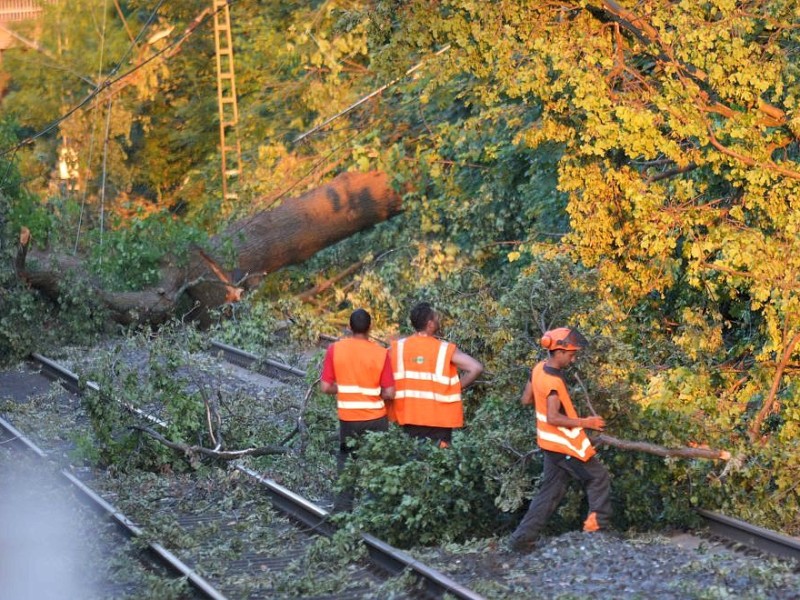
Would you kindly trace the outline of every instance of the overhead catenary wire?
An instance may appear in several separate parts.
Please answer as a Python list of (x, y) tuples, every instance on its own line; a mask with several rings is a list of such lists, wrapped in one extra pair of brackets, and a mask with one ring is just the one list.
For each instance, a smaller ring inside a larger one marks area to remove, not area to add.
[[(38, 132), (11, 146), (0, 150), (0, 159), (13, 151), (15, 155), (18, 150), (50, 132), (61, 123), (83, 108), (103, 91), (136, 72), (163, 55), (168, 54), (174, 48), (179, 46), (213, 15), (224, 8), (224, 5), (215, 11), (204, 12), (196, 24), (189, 28), (180, 36), (142, 62), (114, 78), (110, 76), (92, 90), (86, 97)], [(295, 138), (292, 143), (296, 144), (329, 124), (345, 115), (421, 68), (427, 61), (424, 59), (407, 70), (402, 77), (397, 78), (383, 85), (317, 126)], [(160, 0), (158, 5), (138, 36), (131, 44), (131, 49), (140, 40), (159, 7), (164, 3)], [(449, 43), (434, 53), (434, 57), (446, 53), (452, 46)], [(116, 67), (112, 70), (111, 74), (117, 72), (122, 62), (120, 60)], [(227, 0), (227, 7), (235, 4), (237, 0)], [(125, 55), (130, 54), (130, 49)]]
[(128, 48), (116, 65), (110, 72), (106, 80), (115, 74), (120, 69), (122, 64), (132, 52), (144, 36), (145, 33), (153, 23), (158, 12), (165, 0), (160, 0), (156, 6), (151, 12), (147, 20), (133, 41), (129, 44)]
[[(91, 91), (81, 100), (56, 119), (39, 131), (11, 146), (0, 150), (0, 158), (18, 150), (50, 132), (64, 121), (83, 108), (102, 92), (148, 65), (155, 60), (166, 54), (175, 47), (180, 45), (214, 14), (214, 12), (207, 12), (195, 26), (188, 29), (180, 36), (135, 66), (115, 77), (108, 77)], [(228, 0), (227, 5), (232, 5), (238, 0)], [(112, 71), (117, 72), (119, 69), (119, 65)], [(164, 0), (160, 0), (159, 8)]]
[[(81, 234), (83, 217), (88, 193), (88, 186), (84, 184), (81, 201), (74, 247), (74, 252), (77, 252)], [(91, 134), (88, 152), (87, 165), (91, 165), (94, 152), (94, 145), (96, 129), (96, 118), (92, 122)], [(98, 64), (98, 68), (97, 79), (100, 80), (102, 74), (103, 58), (103, 53), (102, 51)], [(104, 34), (105, 32), (105, 18), (104, 19)], [(132, 35), (130, 40), (134, 41)], [(101, 241), (102, 239), (102, 229), (101, 231)], [(125, 25), (127, 31), (127, 22)], [(106, 11), (103, 12), (105, 17)]]
[[(132, 68), (116, 77), (112, 77), (119, 69), (124, 60), (144, 34), (164, 0), (160, 0), (150, 17), (123, 57), (111, 71), (104, 81), (97, 86), (81, 101), (43, 129), (13, 146), (0, 151), (0, 158), (11, 152), (15, 152), (19, 149), (51, 131), (62, 122), (84, 107), (102, 92), (146, 66), (151, 62), (164, 55), (170, 58), (170, 52), (178, 47), (212, 16), (227, 6), (235, 4), (236, 0), (227, 0), (226, 4), (215, 10), (202, 12), (185, 32), (166, 46)], [(376, 89), (349, 106), (308, 131), (295, 138), (291, 143), (295, 144), (324, 128), (334, 121), (346, 115), (423, 67), (430, 58), (439, 56), (450, 50), (451, 45), (447, 44), (428, 58), (424, 59), (405, 71), (403, 75), (392, 80)], [(311, 171), (279, 194), (275, 200), (281, 198), (317, 168), (319, 162)], [(331, 154), (338, 152), (342, 146), (338, 146)]]
[[(426, 60), (422, 60), (410, 68), (400, 77), (396, 78), (374, 90), (368, 94), (338, 113), (327, 119), (318, 125), (295, 138), (291, 143), (295, 144), (323, 128), (335, 120), (347, 114), (356, 108), (400, 81), (404, 78), (412, 74), (426, 64)], [(443, 47), (434, 53), (432, 57), (436, 57), (450, 50), (451, 44), (447, 44)]]

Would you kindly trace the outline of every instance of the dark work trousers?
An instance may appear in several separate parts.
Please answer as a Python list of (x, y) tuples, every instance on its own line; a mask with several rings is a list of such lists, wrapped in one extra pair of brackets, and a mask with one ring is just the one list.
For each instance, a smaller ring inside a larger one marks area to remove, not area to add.
[(428, 439), (434, 442), (441, 448), (449, 447), (452, 442), (452, 433), (453, 429), (448, 427), (425, 426), (419, 425), (402, 425), (403, 430), (410, 436), (417, 439)]
[(541, 529), (557, 508), (566, 492), (569, 479), (573, 478), (582, 482), (586, 490), (589, 506), (589, 512), (595, 512), (600, 529), (606, 529), (609, 525), (611, 513), (610, 490), (610, 476), (604, 465), (594, 456), (587, 462), (562, 454), (543, 450), (544, 466), (538, 493), (532, 500), (528, 509), (522, 520), (509, 539), (512, 544), (521, 545), (531, 543), (537, 539)]
[[(337, 468), (339, 475), (343, 470), (348, 456), (356, 459), (358, 440), (366, 433), (372, 431), (388, 431), (388, 417), (380, 417), (382, 418), (366, 421), (340, 421), (339, 436), (339, 452), (337, 456)], [(354, 499), (353, 489), (345, 489), (336, 494), (333, 512), (352, 511)]]

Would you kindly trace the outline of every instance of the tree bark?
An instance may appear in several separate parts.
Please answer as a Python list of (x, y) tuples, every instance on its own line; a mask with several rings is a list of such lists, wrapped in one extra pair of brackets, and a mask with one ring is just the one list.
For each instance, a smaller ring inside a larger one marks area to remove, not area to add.
[(281, 454), (285, 454), (289, 452), (288, 448), (281, 446), (267, 445), (269, 446), (256, 447), (239, 450), (219, 450), (211, 449), (200, 446), (190, 446), (185, 444), (172, 441), (150, 428), (139, 426), (135, 426), (132, 428), (141, 431), (169, 448), (183, 453), (193, 465), (196, 461), (196, 457), (200, 455), (216, 459), (228, 461), (237, 460), (247, 456), (259, 456)]
[(664, 457), (673, 457), (729, 460), (732, 456), (728, 451), (699, 447), (688, 447), (670, 448), (646, 442), (638, 441), (622, 440), (605, 434), (601, 434), (593, 438), (594, 444), (605, 444), (625, 450), (638, 451)]
[[(172, 317), (179, 301), (185, 294), (193, 301), (197, 316), (202, 317), (207, 310), (238, 300), (244, 291), (257, 286), (263, 276), (286, 266), (299, 263), (338, 241), (399, 214), (402, 210), (401, 197), (391, 188), (388, 176), (381, 172), (356, 173), (350, 172), (340, 175), (326, 184), (231, 225), (222, 233), (214, 237), (207, 248), (195, 248), (188, 257), (164, 256), (159, 283), (151, 288), (133, 292), (111, 292), (92, 284), (96, 296), (109, 311), (115, 321), (122, 324), (162, 322)], [(92, 281), (80, 257), (31, 249), (22, 239), (15, 263), (19, 277), (50, 298), (57, 298), (66, 282), (64, 276), (70, 272), (87, 281)], [(233, 268), (223, 267), (222, 255), (233, 256)]]
[(756, 442), (761, 435), (761, 429), (764, 422), (770, 412), (779, 410), (775, 398), (779, 389), (785, 371), (795, 347), (800, 341), (800, 331), (792, 339), (785, 348), (780, 362), (777, 367), (770, 390), (769, 394), (758, 413), (750, 425), (749, 430), (749, 435), (751, 442)]

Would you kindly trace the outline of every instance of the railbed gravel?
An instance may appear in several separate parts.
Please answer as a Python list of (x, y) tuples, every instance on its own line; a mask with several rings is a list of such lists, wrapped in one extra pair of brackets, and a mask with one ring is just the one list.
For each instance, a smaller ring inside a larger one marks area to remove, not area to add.
[[(655, 533), (623, 535), (571, 533), (542, 538), (533, 552), (526, 554), (512, 553), (505, 549), (505, 538), (492, 538), (460, 544), (445, 544), (437, 548), (415, 548), (410, 551), (415, 557), (483, 595), (487, 600), (526, 599), (645, 599), (649, 600), (696, 599), (753, 599), (800, 600), (800, 570), (796, 564), (752, 553), (738, 552), (709, 540), (688, 548), (678, 546), (666, 536)], [(196, 381), (204, 381), (217, 389), (247, 388), (254, 397), (264, 400), (264, 382), (242, 376), (243, 370), (229, 366), (209, 377), (219, 359), (195, 354), (189, 362), (194, 368)], [(81, 371), (94, 362), (91, 353), (81, 353), (79, 359), (68, 360), (71, 367)], [(124, 353), (129, 363), (143, 365), (145, 355), (140, 348), (132, 353), (130, 348)], [(305, 384), (297, 382), (295, 394), (300, 393)]]
[(413, 552), (416, 557), (482, 594), (488, 599), (620, 599), (674, 600), (679, 599), (765, 599), (788, 600), (800, 599), (800, 565), (750, 552), (735, 551), (711, 540), (701, 540), (692, 547), (681, 547), (664, 534), (638, 534), (626, 536), (598, 533), (569, 532), (558, 536), (541, 538), (532, 553), (520, 554), (505, 549), (505, 539), (480, 540), (465, 544), (446, 544), (440, 548), (418, 549)]

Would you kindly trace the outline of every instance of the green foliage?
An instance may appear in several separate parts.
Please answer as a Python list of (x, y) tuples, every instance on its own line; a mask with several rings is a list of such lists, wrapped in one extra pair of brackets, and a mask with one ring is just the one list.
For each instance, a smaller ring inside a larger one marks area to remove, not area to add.
[(19, 190), (18, 195), (8, 201), (7, 218), (7, 229), (9, 236), (17, 235), (23, 226), (29, 228), (34, 245), (43, 246), (51, 236), (57, 224), (56, 216), (34, 195), (24, 190)]
[[(18, 166), (15, 162), (15, 153), (9, 153), (0, 158), (0, 197), (7, 199), (14, 198), (18, 196), (21, 190), (21, 176), (19, 172)], [(3, 115), (0, 119), (0, 145), (4, 148), (10, 148), (18, 142), (17, 129), (17, 123), (7, 115)], [(5, 211), (4, 204), (1, 210)]]
[(95, 239), (91, 247), (90, 267), (100, 278), (105, 289), (116, 291), (128, 291), (142, 289), (155, 284), (161, 279), (160, 268), (167, 258), (171, 258), (177, 266), (185, 265), (189, 250), (207, 238), (203, 233), (174, 219), (171, 215), (159, 213), (138, 218), (131, 218), (123, 223), (118, 223), (116, 228), (103, 233), (95, 232)]
[(97, 305), (94, 296), (81, 281), (74, 281), (66, 274), (64, 279), (65, 291), (54, 304), (46, 301), (17, 279), (15, 273), (7, 268), (0, 267), (0, 364), (11, 364), (24, 358), (32, 352), (45, 352), (50, 348), (67, 344), (92, 344), (105, 329), (107, 321), (103, 308)]
[(277, 330), (279, 325), (273, 306), (267, 301), (253, 301), (248, 298), (243, 301), (231, 307), (229, 314), (222, 314), (210, 332), (216, 340), (253, 353), (259, 354), (271, 346), (278, 336)]
[(98, 341), (101, 334), (107, 331), (109, 320), (105, 307), (99, 303), (92, 287), (89, 283), (70, 274), (64, 274), (63, 281), (65, 288), (56, 301), (59, 322), (57, 334), (62, 343), (69, 343), (79, 345), (90, 345)]
[(78, 464), (85, 463), (94, 465), (101, 463), (102, 457), (96, 445), (94, 436), (90, 435), (80, 435), (73, 438), (74, 447), (70, 453), (70, 458)]
[[(130, 420), (123, 408), (116, 400), (107, 393), (98, 393), (84, 386), (83, 405), (91, 424), (94, 438), (94, 451), (90, 453), (84, 453), (79, 456), (85, 460), (89, 460), (94, 457), (102, 465), (114, 464), (116, 468), (123, 470), (127, 468), (126, 456), (135, 450), (140, 453), (136, 437), (128, 429)], [(155, 449), (151, 443), (149, 450)]]
[[(83, 402), (91, 421), (98, 451), (103, 462), (121, 470), (137, 468), (151, 470), (185, 468), (184, 458), (141, 431), (142, 427), (150, 428), (173, 443), (214, 448), (207, 425), (207, 405), (218, 412), (222, 401), (245, 407), (254, 403), (250, 397), (222, 397), (211, 383), (197, 380), (183, 369), (188, 353), (200, 348), (200, 339), (195, 331), (176, 323), (163, 326), (157, 333), (144, 332), (109, 350), (85, 376), (85, 381), (96, 381), (101, 392), (86, 388)], [(225, 423), (225, 442), (231, 447), (247, 447), (256, 440), (251, 420), (245, 411)], [(141, 360), (121, 359), (122, 350), (141, 356)], [(188, 456), (191, 467), (200, 466), (200, 456)]]
[[(415, 470), (380, 453), (373, 470), (357, 476), (368, 497), (362, 522), (407, 542), (424, 524), (446, 539), (480, 527), (464, 506), (443, 503), (441, 490), (424, 482), (437, 476), (454, 489), (475, 484), (465, 503), (483, 515), (486, 500), (507, 513), (519, 510), (534, 491), (538, 468), (532, 415), (516, 403), (529, 368), (543, 356), (536, 341), (547, 327), (577, 325), (592, 341), (570, 382), (581, 413), (588, 396), (615, 436), (668, 445), (707, 444), (734, 452), (730, 466), (701, 461), (669, 460), (606, 449), (602, 454), (613, 473), (617, 524), (625, 528), (680, 523), (692, 505), (719, 506), (769, 525), (797, 530), (798, 345), (792, 342), (800, 329), (798, 189), (800, 72), (794, 59), (798, 49), (797, 6), (790, 2), (623, 2), (635, 14), (619, 16), (615, 3), (490, 3), (381, 0), (232, 4), (244, 161), (242, 200), (237, 215), (299, 193), (341, 169), (388, 171), (404, 199), (404, 215), (324, 251), (305, 265), (269, 275), (257, 301), (236, 308), (216, 331), (224, 340), (256, 351), (274, 343), (279, 321), (293, 323), (289, 334), (298, 341), (314, 341), (318, 332), (340, 334), (351, 308), (365, 306), (374, 316), (374, 334), (384, 338), (408, 331), (407, 311), (416, 300), (431, 300), (445, 315), (445, 336), (486, 364), (485, 383), (466, 394), (468, 430), (449, 454), (423, 448)], [(108, 192), (117, 211), (127, 195), (141, 195), (147, 208), (169, 205), (209, 230), (221, 227), (214, 97), (213, 40), (200, 29), (167, 64), (156, 61), (140, 81), (115, 97), (111, 112)], [(13, 84), (3, 106), (14, 106), (20, 124), (32, 132), (84, 94), (85, 83), (74, 73), (94, 75), (102, 45), (105, 73), (128, 47), (118, 22), (105, 40), (74, 33), (96, 30), (107, 8), (96, 2), (67, 20), (74, 3), (60, 3), (43, 25), (45, 47), (69, 67), (67, 80), (40, 55), (19, 48), (3, 56)], [(133, 219), (129, 226), (90, 235), (96, 269), (105, 284), (122, 291), (152, 284), (163, 252), (182, 256), (197, 235), (159, 216)], [(22, 223), (32, 228), (38, 244), (77, 238), (77, 199), (53, 196), (41, 205), (12, 172), (0, 191), (9, 201), (0, 212), (10, 234)], [(55, 313), (2, 271), (0, 349), (19, 356), (33, 348), (35, 326)], [(100, 152), (88, 152), (109, 106), (104, 102), (62, 124), (58, 133), (79, 146), (80, 164), (90, 170), (88, 223), (97, 228)], [(24, 176), (44, 198), (60, 140), (46, 135), (14, 157)], [(174, 366), (165, 358), (152, 366), (157, 383), (147, 394), (176, 394), (171, 410), (190, 426), (173, 434), (192, 440), (198, 398), (181, 395), (169, 382)], [(310, 407), (308, 456), (326, 460), (336, 423), (329, 405), (315, 396)], [(365, 266), (314, 305), (298, 300), (295, 294), (360, 259)], [(196, 3), (180, 0), (160, 9), (158, 27), (182, 29), (197, 13)], [(296, 146), (292, 139), (389, 81), (397, 83)], [(580, 518), (581, 495), (571, 493), (561, 512), (564, 527)], [(61, 306), (90, 322), (98, 315), (75, 294)], [(146, 1), (122, 5), (131, 21), (150, 14)], [(751, 432), (752, 421), (767, 400), (773, 410), (761, 428)], [(386, 435), (373, 444), (405, 453), (404, 441)], [(376, 490), (384, 484), (392, 489), (418, 485), (410, 499)], [(124, 438), (114, 426), (102, 435), (109, 445)], [(144, 45), (141, 60), (164, 47)], [(443, 505), (453, 517), (435, 522)], [(461, 474), (456, 458), (476, 471)], [(422, 59), (412, 78), (402, 75)], [(139, 397), (132, 380), (125, 394)]]
[(46, 321), (47, 308), (27, 290), (13, 279), (13, 274), (0, 269), (0, 275), (3, 279), (0, 289), (0, 356), (4, 364), (15, 362), (27, 355), (36, 348), (40, 340), (38, 333), (42, 323)]
[(483, 482), (483, 453), (481, 448), (468, 438), (458, 437), (450, 449), (441, 449), (429, 442), (411, 439), (396, 427), (386, 434), (370, 434), (360, 448), (358, 460), (351, 463), (342, 479), (344, 485), (354, 485), (362, 500), (355, 510), (352, 517), (354, 524), (392, 543), (401, 546), (436, 543), (446, 539), (457, 540), (490, 532), (496, 524), (497, 515)]
[[(74, 280), (69, 274), (64, 274), (64, 291), (55, 303), (47, 301), (20, 280), (13, 266), (18, 247), (20, 230), (24, 226), (30, 230), (34, 246), (43, 246), (49, 239), (57, 237), (57, 215), (22, 185), (17, 163), (13, 157), (0, 159), (0, 363), (5, 364), (17, 361), (34, 351), (43, 351), (50, 346), (68, 343), (78, 344), (94, 341), (105, 325), (103, 309), (98, 305), (94, 294), (89, 292), (86, 282)], [(0, 144), (11, 144), (16, 142), (15, 124), (6, 117), (0, 124)]]

